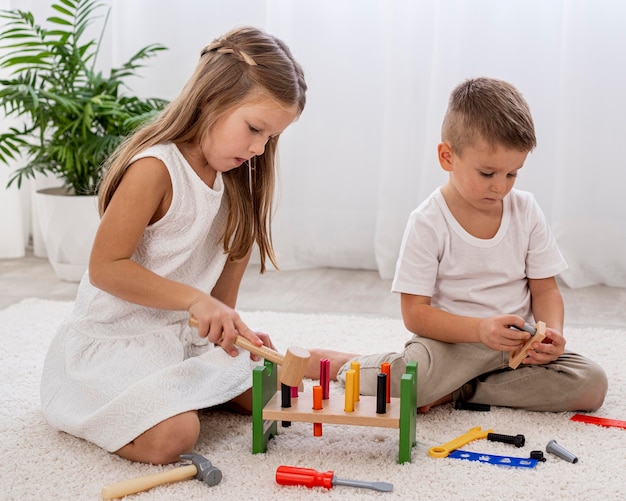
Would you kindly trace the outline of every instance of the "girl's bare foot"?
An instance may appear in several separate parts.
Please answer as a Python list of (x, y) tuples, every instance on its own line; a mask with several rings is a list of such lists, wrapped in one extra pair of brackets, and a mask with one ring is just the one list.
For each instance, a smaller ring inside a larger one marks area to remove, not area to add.
[(323, 349), (309, 349), (310, 357), (305, 372), (304, 377), (315, 380), (319, 379), (320, 375), (320, 360), (327, 359), (330, 361), (330, 367), (329, 376), (331, 380), (337, 380), (337, 374), (340, 368), (347, 362), (360, 356), (357, 354), (347, 353)]

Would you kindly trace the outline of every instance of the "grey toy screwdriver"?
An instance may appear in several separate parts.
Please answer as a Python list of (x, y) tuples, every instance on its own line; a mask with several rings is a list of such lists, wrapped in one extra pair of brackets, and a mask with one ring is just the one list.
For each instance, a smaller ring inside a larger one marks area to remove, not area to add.
[(521, 328), (514, 325), (509, 326), (517, 330), (529, 332), (533, 337), (537, 332), (536, 328), (531, 325), (527, 323), (526, 322), (522, 328)]

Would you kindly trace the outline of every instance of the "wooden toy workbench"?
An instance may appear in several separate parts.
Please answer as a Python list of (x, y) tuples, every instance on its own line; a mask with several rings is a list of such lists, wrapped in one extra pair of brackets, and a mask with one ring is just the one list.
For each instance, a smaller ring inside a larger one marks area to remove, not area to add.
[(277, 391), (277, 367), (275, 363), (266, 360), (263, 365), (256, 367), (253, 371), (253, 380), (252, 395), (253, 400), (252, 421), (252, 450), (254, 454), (266, 452), (269, 439), (278, 434), (277, 421), (321, 423), (379, 427), (399, 429), (399, 446), (398, 463), (411, 462), (411, 452), (416, 443), (417, 385), (417, 364), (414, 362), (407, 364), (406, 373), (401, 376), (401, 398), (391, 398), (385, 414), (376, 414), (376, 397), (362, 396), (354, 404), (354, 411), (349, 412), (345, 411), (343, 398), (339, 397), (323, 400), (323, 408), (319, 410), (312, 409), (312, 393), (302, 392), (299, 397), (291, 399), (291, 407), (287, 408), (281, 407), (281, 395)]

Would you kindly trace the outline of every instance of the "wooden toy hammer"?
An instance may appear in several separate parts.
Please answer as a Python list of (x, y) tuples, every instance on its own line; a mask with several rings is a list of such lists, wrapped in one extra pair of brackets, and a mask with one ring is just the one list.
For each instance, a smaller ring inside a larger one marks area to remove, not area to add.
[(220, 470), (212, 465), (210, 461), (202, 455), (196, 454), (185, 454), (180, 456), (180, 460), (189, 460), (192, 464), (179, 467), (162, 472), (116, 483), (102, 488), (101, 495), (104, 500), (118, 499), (128, 495), (147, 490), (156, 486), (183, 480), (189, 479), (194, 477), (210, 486), (215, 486), (222, 480), (222, 474)]
[[(309, 351), (303, 348), (297, 347), (289, 347), (284, 356), (276, 351), (265, 346), (257, 346), (241, 335), (237, 335), (235, 339), (235, 345), (263, 358), (280, 365), (282, 369), (279, 373), (279, 379), (281, 383), (291, 387), (296, 387), (301, 384), (310, 355)], [(193, 327), (198, 327), (198, 322), (195, 317), (191, 317), (188, 324)]]

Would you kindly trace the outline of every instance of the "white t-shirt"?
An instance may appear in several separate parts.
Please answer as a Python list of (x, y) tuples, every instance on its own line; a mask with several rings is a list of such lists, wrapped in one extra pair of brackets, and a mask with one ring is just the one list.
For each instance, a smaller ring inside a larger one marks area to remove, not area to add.
[(532, 194), (514, 189), (504, 198), (502, 220), (497, 234), (491, 239), (476, 238), (465, 231), (451, 213), (440, 190), (436, 189), (410, 216), (404, 234), (392, 287), (393, 292), (431, 297), (431, 305), (454, 314), (481, 317), (505, 314), (516, 314), (533, 324), (528, 280), (552, 277), (565, 270), (567, 266), (543, 213)]

